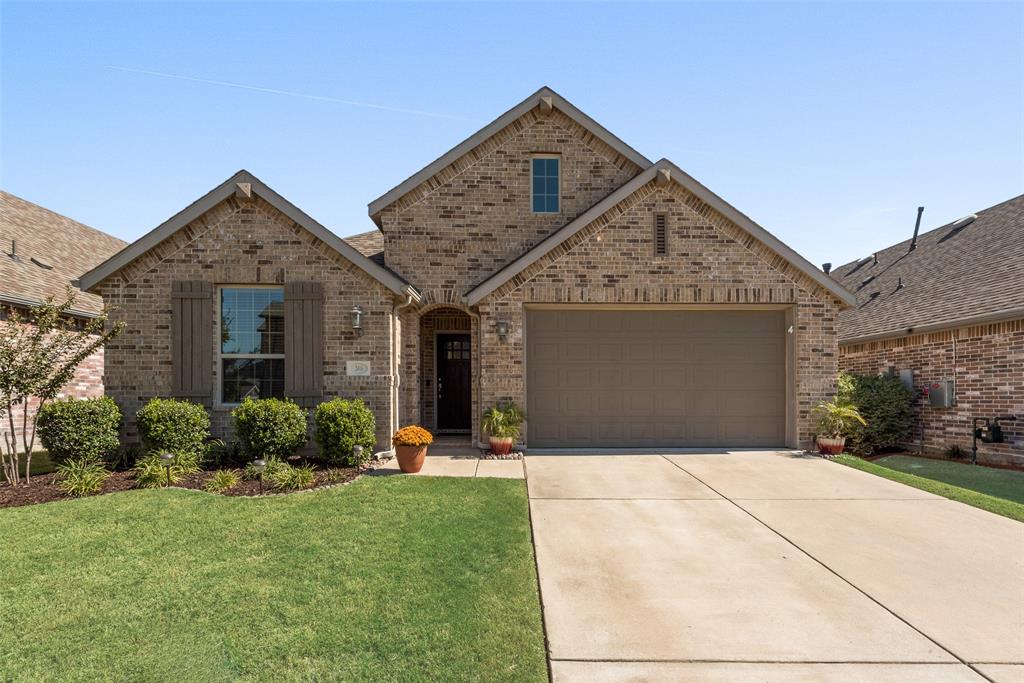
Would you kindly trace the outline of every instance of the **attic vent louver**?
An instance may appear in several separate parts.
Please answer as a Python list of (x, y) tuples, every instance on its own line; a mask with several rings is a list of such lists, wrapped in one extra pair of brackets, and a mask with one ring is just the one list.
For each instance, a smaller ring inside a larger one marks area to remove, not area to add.
[(659, 213), (654, 215), (654, 231), (655, 255), (667, 255), (667, 215), (664, 213)]

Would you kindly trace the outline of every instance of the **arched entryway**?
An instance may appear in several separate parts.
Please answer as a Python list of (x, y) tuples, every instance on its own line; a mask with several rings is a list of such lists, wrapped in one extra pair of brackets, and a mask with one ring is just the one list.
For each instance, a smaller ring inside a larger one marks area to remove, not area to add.
[(420, 317), (420, 410), (423, 424), (437, 434), (471, 434), (473, 425), (473, 350), (471, 317), (463, 311), (452, 307), (440, 307), (429, 311)]

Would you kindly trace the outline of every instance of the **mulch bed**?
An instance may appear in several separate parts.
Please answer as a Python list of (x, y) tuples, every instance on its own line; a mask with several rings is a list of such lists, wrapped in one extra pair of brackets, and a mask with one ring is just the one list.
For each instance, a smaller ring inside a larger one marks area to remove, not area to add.
[[(30, 485), (13, 487), (5, 482), (0, 484), (0, 508), (16, 507), (67, 499), (71, 499), (57, 487), (56, 472), (32, 476)], [(136, 484), (134, 472), (113, 472), (105, 481), (99, 495), (134, 489)]]
[[(74, 499), (58, 489), (56, 472), (32, 476), (31, 485), (14, 487), (4, 482), (0, 484), (0, 508), (17, 507), (62, 500)], [(384, 461), (373, 461), (364, 468), (330, 466), (315, 460), (290, 459), (292, 465), (311, 464), (316, 469), (314, 483), (310, 488), (293, 491), (280, 491), (272, 488), (268, 482), (264, 484), (263, 495), (276, 495), (302, 492), (322, 487), (344, 484), (356, 479), (362, 472), (379, 467)], [(131, 471), (121, 472), (112, 472), (105, 481), (99, 495), (129, 490), (136, 488), (135, 474)], [(216, 470), (206, 470), (182, 478), (174, 486), (180, 488), (203, 490), (206, 482), (214, 476)], [(258, 480), (248, 480), (240, 479), (239, 483), (221, 495), (232, 496), (260, 496), (260, 484)], [(234, 468), (235, 473), (241, 477), (242, 468)]]

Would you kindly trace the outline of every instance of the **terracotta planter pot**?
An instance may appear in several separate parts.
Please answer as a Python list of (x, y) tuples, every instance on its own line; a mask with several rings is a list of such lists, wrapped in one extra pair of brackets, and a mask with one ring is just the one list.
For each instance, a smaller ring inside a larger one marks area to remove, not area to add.
[(395, 446), (396, 455), (399, 465), (401, 471), (405, 473), (416, 473), (420, 471), (423, 465), (427, 452), (427, 446)]
[(832, 438), (819, 436), (817, 439), (820, 453), (824, 455), (838, 455), (843, 452), (845, 445), (845, 437)]
[(514, 440), (510, 437), (502, 438), (492, 437), (489, 437), (490, 451), (496, 455), (506, 455), (510, 453), (514, 444)]

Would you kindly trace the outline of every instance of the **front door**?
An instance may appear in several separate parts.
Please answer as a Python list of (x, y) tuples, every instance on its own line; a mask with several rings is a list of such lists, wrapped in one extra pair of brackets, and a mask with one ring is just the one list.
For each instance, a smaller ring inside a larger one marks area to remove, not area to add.
[(438, 334), (436, 367), (437, 371), (437, 431), (470, 431), (471, 424), (471, 334)]

